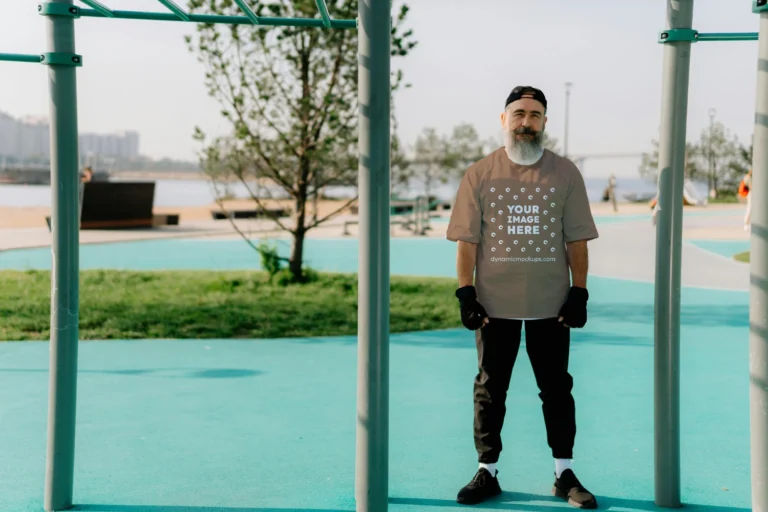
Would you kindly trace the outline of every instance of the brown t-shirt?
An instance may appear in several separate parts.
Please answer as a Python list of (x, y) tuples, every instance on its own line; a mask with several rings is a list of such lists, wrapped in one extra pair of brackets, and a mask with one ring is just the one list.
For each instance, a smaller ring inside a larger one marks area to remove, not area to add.
[(534, 165), (517, 165), (508, 158), (505, 148), (501, 147), (468, 168), (459, 186), (446, 235), (447, 240), (478, 243), (475, 284), (479, 300), (491, 318), (549, 318), (557, 316), (570, 288), (570, 275), (566, 257), (565, 243), (580, 240), (590, 240), (598, 237), (583, 178), (580, 172), (572, 162), (547, 150)]

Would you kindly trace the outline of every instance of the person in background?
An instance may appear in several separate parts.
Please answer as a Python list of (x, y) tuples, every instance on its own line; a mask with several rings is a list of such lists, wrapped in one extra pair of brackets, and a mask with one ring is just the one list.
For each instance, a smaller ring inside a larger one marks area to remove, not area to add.
[(752, 184), (751, 180), (752, 174), (752, 168), (747, 173), (740, 184), (739, 191), (739, 195), (746, 198), (746, 210), (744, 220), (744, 231), (750, 232), (751, 226), (751, 188)]
[(468, 168), (460, 183), (445, 238), (457, 242), (458, 297), (462, 324), (475, 332), (478, 372), (474, 381), (474, 442), (480, 466), (471, 481), (458, 492), (457, 501), (464, 504), (476, 504), (501, 493), (496, 467), (502, 448), (501, 432), (506, 412), (505, 402), (513, 368), (521, 343), (521, 331), (525, 324), (526, 348), (540, 393), (548, 443), (554, 460), (554, 495), (579, 508), (597, 508), (597, 500), (578, 480), (571, 465), (576, 431), (575, 403), (572, 394), (573, 379), (568, 370), (571, 328), (582, 328), (587, 320), (587, 279), (588, 261), (587, 242), (598, 237), (582, 174), (571, 161), (543, 148), (542, 142), (546, 119), (547, 101), (542, 91), (533, 87), (515, 87), (507, 98), (501, 118), (505, 144)]

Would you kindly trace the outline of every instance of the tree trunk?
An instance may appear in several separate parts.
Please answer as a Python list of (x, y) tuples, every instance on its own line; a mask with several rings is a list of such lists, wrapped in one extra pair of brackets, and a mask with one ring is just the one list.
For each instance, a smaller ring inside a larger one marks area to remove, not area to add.
[(295, 282), (303, 282), (303, 268), (302, 264), (304, 239), (307, 231), (306, 226), (307, 188), (307, 184), (300, 182), (295, 203), (296, 207), (295, 220), (296, 224), (293, 233), (293, 244), (291, 256), (289, 262), (289, 269)]
[(292, 250), (289, 262), (289, 269), (295, 282), (302, 282), (304, 278), (302, 261), (303, 259), (303, 251), (306, 232), (303, 228), (297, 228), (293, 235), (293, 241)]
[(293, 280), (300, 283), (304, 281), (304, 276), (302, 263), (304, 242), (306, 231), (306, 220), (310, 174), (311, 168), (310, 156), (307, 150), (310, 144), (309, 133), (309, 116), (310, 80), (309, 76), (310, 56), (308, 51), (302, 49), (301, 57), (302, 106), (301, 125), (301, 153), (299, 161), (299, 173), (296, 185), (296, 223), (293, 235), (294, 238), (292, 252), (289, 262), (289, 267)]

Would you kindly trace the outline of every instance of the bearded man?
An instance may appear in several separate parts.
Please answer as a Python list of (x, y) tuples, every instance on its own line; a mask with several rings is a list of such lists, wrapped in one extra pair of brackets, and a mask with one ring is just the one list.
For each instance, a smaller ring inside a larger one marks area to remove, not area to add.
[(587, 242), (598, 237), (583, 178), (573, 162), (541, 147), (546, 123), (547, 100), (541, 90), (528, 86), (513, 88), (506, 101), (501, 120), (505, 144), (468, 168), (459, 186), (446, 235), (447, 239), (457, 242), (458, 301), (463, 326), (475, 332), (478, 360), (478, 372), (474, 380), (474, 442), (480, 465), (472, 481), (460, 490), (457, 499), (458, 503), (475, 504), (501, 493), (496, 467), (502, 447), (501, 432), (506, 411), (505, 402), (513, 368), (521, 343), (521, 331), (525, 325), (525, 344), (541, 399), (548, 443), (555, 462), (553, 494), (580, 508), (597, 508), (596, 498), (577, 480), (572, 464), (576, 425), (574, 400), (571, 392), (574, 381), (568, 371), (570, 328), (582, 328), (587, 322), (587, 281), (588, 261)]

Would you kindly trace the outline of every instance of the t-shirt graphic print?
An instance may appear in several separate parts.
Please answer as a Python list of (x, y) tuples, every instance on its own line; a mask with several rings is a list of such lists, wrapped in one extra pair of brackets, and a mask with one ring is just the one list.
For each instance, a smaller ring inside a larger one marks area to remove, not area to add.
[(495, 257), (491, 256), (491, 262), (555, 262), (556, 245), (552, 243), (561, 224), (556, 216), (559, 210), (555, 201), (557, 191), (555, 187), (544, 188), (540, 186), (517, 186), (501, 188), (490, 186), (488, 195), (491, 199), (488, 209), (500, 208), (489, 221), (495, 225), (498, 221), (498, 231), (491, 231), (490, 236), (498, 241), (499, 247), (492, 245), (490, 249), (492, 253), (500, 253)]
[(471, 166), (465, 174), (458, 189), (446, 235), (447, 240), (478, 243), (475, 282), (479, 301), (492, 318), (549, 318), (557, 316), (570, 288), (570, 276), (565, 243), (579, 240), (590, 240), (598, 237), (582, 176), (573, 163), (547, 150), (536, 164), (524, 166), (512, 163), (503, 146)]

